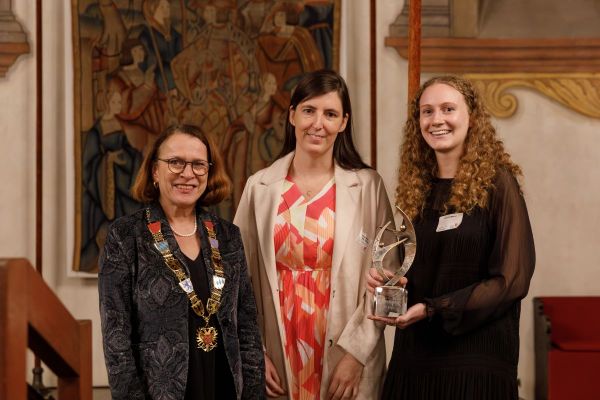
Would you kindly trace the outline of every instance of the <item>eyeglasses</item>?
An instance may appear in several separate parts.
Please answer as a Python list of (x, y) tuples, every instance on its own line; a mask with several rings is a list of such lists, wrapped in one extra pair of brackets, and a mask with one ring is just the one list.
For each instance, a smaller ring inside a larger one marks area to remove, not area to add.
[(209, 169), (213, 164), (203, 160), (187, 161), (177, 158), (166, 159), (162, 159), (158, 158), (159, 161), (162, 161), (167, 163), (169, 171), (173, 173), (178, 174), (183, 172), (189, 163), (191, 165), (192, 171), (195, 175), (199, 176), (203, 176), (207, 174)]

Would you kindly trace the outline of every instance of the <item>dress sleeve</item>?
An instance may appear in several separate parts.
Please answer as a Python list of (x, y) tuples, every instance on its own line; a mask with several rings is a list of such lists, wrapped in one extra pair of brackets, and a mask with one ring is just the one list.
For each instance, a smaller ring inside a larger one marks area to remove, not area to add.
[(128, 246), (118, 236), (114, 223), (109, 232), (104, 249), (99, 260), (99, 270), (98, 279), (101, 325), (104, 352), (112, 398), (116, 400), (145, 399), (141, 380), (136, 368), (132, 345), (132, 316), (133, 308), (131, 267), (134, 259), (132, 255), (133, 247), (128, 251)]
[(442, 319), (444, 329), (451, 334), (459, 334), (472, 330), (486, 322), (500, 317), (516, 302), (524, 298), (527, 294), (535, 263), (535, 253), (533, 236), (525, 202), (514, 177), (503, 170), (498, 176), (490, 196), (489, 213), (493, 241), (488, 259), (487, 272), (488, 278), (460, 290), (432, 299), (426, 299), (426, 303), (436, 316)]

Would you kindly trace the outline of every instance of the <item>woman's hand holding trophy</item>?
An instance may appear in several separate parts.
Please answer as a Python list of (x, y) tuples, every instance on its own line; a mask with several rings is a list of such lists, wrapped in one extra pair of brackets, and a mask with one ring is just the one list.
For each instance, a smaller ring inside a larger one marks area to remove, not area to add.
[[(424, 304), (417, 304), (407, 309), (408, 292), (404, 287), (408, 281), (404, 276), (412, 265), (416, 252), (416, 237), (414, 228), (412, 223), (405, 213), (398, 207), (396, 207), (402, 218), (398, 230), (389, 229), (390, 221), (379, 230), (373, 243), (372, 255), (373, 266), (367, 275), (368, 290), (373, 294), (373, 307), (372, 314), (368, 318), (401, 328), (405, 327), (426, 317), (426, 308)], [(384, 268), (383, 260), (387, 253), (394, 249), (402, 244), (404, 257), (402, 263), (392, 271)], [(389, 232), (395, 237), (395, 241), (386, 245), (381, 241), (385, 232)]]

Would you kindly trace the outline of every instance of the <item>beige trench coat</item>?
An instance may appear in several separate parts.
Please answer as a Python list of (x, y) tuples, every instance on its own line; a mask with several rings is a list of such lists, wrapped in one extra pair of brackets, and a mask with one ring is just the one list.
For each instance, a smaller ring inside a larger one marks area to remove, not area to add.
[[(374, 399), (379, 398), (384, 376), (386, 355), (382, 327), (365, 317), (370, 314), (371, 296), (366, 290), (366, 273), (371, 264), (371, 245), (378, 227), (393, 219), (388, 197), (382, 179), (375, 170), (367, 169), (352, 171), (343, 169), (336, 165), (334, 175), (336, 187), (335, 223), (329, 312), (327, 316), (326, 343), (321, 390), (321, 398), (325, 400), (331, 374), (344, 354), (348, 352), (365, 366), (360, 383), (358, 399)], [(246, 184), (234, 221), (241, 231), (253, 287), (257, 303), (259, 323), (266, 352), (274, 364), (285, 388), (290, 393), (291, 372), (284, 356), (283, 345), (285, 338), (279, 303), (278, 282), (275, 259), (273, 227), (283, 188), (283, 181), (287, 175), (294, 153), (291, 153), (250, 177)]]

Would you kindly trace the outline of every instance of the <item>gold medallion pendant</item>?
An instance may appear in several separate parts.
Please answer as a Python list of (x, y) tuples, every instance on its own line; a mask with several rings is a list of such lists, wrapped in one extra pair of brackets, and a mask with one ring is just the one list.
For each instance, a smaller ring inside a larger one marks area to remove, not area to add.
[(211, 326), (200, 328), (197, 329), (196, 336), (197, 347), (207, 352), (213, 350), (217, 345), (217, 340), (218, 334), (217, 329)]

